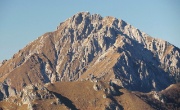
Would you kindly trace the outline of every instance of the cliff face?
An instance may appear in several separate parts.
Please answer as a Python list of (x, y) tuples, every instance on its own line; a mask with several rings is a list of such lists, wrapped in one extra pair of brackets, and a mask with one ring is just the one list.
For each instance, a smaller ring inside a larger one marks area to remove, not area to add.
[(180, 49), (163, 40), (154, 38), (139, 30), (122, 20), (111, 17), (102, 17), (96, 13), (92, 15), (87, 12), (80, 12), (63, 22), (58, 26), (56, 31), (47, 33), (41, 36), (14, 55), (11, 59), (3, 63), (0, 67), (0, 79), (1, 83), (5, 83), (9, 87), (14, 88), (18, 91), (22, 90), (22, 88), (29, 84), (33, 84), (37, 83), (42, 85), (49, 82), (64, 81), (68, 81), (85, 80), (95, 78), (98, 80), (112, 81), (117, 82), (122, 86), (130, 90), (146, 92), (153, 90), (160, 90), (164, 89), (171, 84), (178, 82), (180, 67)]

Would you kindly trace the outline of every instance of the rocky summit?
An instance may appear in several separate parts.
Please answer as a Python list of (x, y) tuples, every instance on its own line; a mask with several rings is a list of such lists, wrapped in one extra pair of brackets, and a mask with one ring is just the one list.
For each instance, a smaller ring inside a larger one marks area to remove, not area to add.
[[(179, 96), (178, 96), (180, 77), (180, 49), (164, 40), (160, 39), (154, 38), (136, 28), (124, 21), (110, 16), (104, 17), (98, 14), (91, 14), (88, 12), (79, 12), (70, 18), (59, 24), (54, 32), (49, 32), (39, 37), (15, 54), (11, 59), (3, 61), (0, 65), (0, 109), (31, 109), (29, 110), (37, 109), (39, 110), (44, 109), (80, 109), (85, 110), (100, 109), (104, 110), (111, 109), (115, 110), (128, 109), (176, 109), (180, 108)], [(176, 95), (171, 97), (171, 93)], [(138, 104), (140, 106), (134, 106)]]

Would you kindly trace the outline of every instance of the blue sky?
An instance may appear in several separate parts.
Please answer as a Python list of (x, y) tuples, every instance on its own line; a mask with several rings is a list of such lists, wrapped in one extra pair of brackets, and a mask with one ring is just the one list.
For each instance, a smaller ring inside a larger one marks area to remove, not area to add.
[(180, 0), (105, 0), (72, 0), (70, 1), (60, 0), (5, 0), (0, 0), (0, 62), (4, 59), (9, 59), (17, 52), (24, 47), (30, 42), (34, 40), (46, 32), (54, 31), (61, 21), (62, 22), (72, 16), (78, 12), (83, 11), (88, 11), (92, 14), (97, 13), (103, 16), (113, 16), (117, 18), (120, 18), (124, 20), (139, 29), (156, 38), (160, 38), (165, 40), (173, 44), (178, 47), (180, 47), (180, 4)]

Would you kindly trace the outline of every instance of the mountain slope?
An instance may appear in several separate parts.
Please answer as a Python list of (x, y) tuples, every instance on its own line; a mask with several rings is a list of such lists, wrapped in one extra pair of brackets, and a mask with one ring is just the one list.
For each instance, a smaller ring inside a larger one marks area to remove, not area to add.
[(153, 91), (149, 93), (142, 93), (136, 92), (135, 94), (140, 98), (146, 102), (148, 104), (155, 109), (161, 109), (166, 110), (175, 109), (179, 110), (180, 108), (180, 85), (179, 83), (177, 84), (173, 84), (168, 87), (165, 89), (159, 92)]
[(97, 14), (92, 15), (88, 12), (80, 12), (60, 24), (55, 32), (48, 32), (29, 44), (17, 53), (9, 60), (3, 63), (0, 67), (0, 81), (19, 92), (28, 84), (44, 84), (49, 82), (64, 81), (69, 81), (84, 80), (92, 78), (92, 76), (98, 79), (108, 81), (117, 81), (122, 86), (130, 90), (146, 92), (150, 92), (152, 90), (161, 90), (176, 82), (179, 74), (180, 63), (180, 58), (179, 56), (180, 50), (176, 47), (163, 40), (153, 38), (122, 20), (111, 17), (104, 17), (104, 18)]
[(78, 81), (74, 82), (61, 82), (49, 83), (47, 84), (43, 87), (38, 85), (34, 86), (35, 85), (29, 85), (24, 88), (21, 94), (22, 95), (11, 96), (0, 102), (0, 107), (1, 109), (18, 110), (27, 110), (25, 109), (32, 110), (50, 110), (48, 109), (57, 110), (70, 110), (68, 109), (77, 110), (113, 110), (120, 110), (124, 109), (133, 110), (139, 110), (143, 109), (152, 110), (154, 109), (134, 94), (130, 92), (123, 88), (117, 86), (112, 83), (101, 81), (96, 82), (86, 81)]

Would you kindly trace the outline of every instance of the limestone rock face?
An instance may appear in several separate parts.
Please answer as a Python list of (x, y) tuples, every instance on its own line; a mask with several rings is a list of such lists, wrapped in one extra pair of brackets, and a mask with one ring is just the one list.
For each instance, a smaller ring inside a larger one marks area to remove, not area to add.
[(57, 97), (52, 93), (50, 93), (45, 87), (38, 85), (39, 86), (29, 85), (25, 87), (22, 92), (22, 97), (21, 95), (23, 104), (30, 104), (34, 101), (40, 99), (38, 100), (49, 99), (54, 99)]
[(118, 80), (119, 84), (128, 89), (137, 91), (148, 92), (152, 90), (162, 90), (171, 84), (179, 81), (180, 61), (180, 49), (163, 40), (154, 38), (136, 28), (122, 20), (112, 17), (103, 17), (98, 14), (91, 14), (88, 12), (80, 12), (61, 23), (54, 32), (47, 33), (41, 36), (14, 55), (11, 59), (3, 63), (0, 67), (0, 81), (4, 82), (8, 80), (8, 86), (14, 88), (18, 91), (22, 90), (25, 85), (37, 83), (41, 85), (46, 83), (60, 81), (74, 81), (82, 79), (83, 80), (87, 78), (90, 73), (98, 79), (110, 81), (110, 80), (114, 81)]
[(0, 100), (7, 98), (9, 96), (8, 91), (8, 86), (1, 83), (0, 84)]
[(9, 97), (9, 96), (13, 96), (17, 95), (16, 90), (16, 89), (10, 87), (6, 84), (2, 83), (0, 83), (0, 101)]
[[(1, 99), (0, 103), (0, 107), (4, 107), (1, 103), (2, 102), (8, 103), (13, 106), (20, 107), (20, 108), (24, 106), (25, 105), (27, 105), (27, 108), (25, 109), (31, 110), (38, 109), (38, 110), (43, 107), (50, 106), (57, 107), (64, 106), (64, 104), (62, 103), (60, 98), (56, 96), (53, 92), (49, 91), (45, 86), (37, 84), (34, 85), (30, 84), (25, 86), (21, 92), (16, 93), (15, 89), (11, 88), (12, 87), (7, 87), (7, 85), (2, 85), (1, 83), (1, 91), (0, 89), (1, 95)], [(42, 104), (50, 104), (48, 105), (42, 106), (44, 105)], [(6, 106), (5, 107), (9, 107), (8, 105), (4, 105)], [(44, 109), (48, 109), (50, 108), (46, 108)]]

